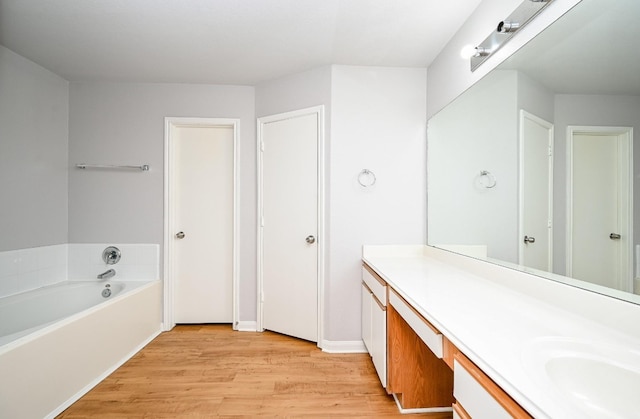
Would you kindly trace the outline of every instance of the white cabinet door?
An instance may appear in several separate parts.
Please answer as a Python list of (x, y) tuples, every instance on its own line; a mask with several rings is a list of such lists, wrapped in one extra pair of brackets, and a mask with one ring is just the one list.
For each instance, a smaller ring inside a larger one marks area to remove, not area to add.
[(363, 267), (362, 274), (362, 339), (371, 357), (377, 373), (384, 388), (386, 388), (387, 380), (387, 332), (386, 315), (387, 289), (385, 284), (377, 279)]
[(371, 348), (370, 353), (371, 353), (374, 365), (383, 386), (386, 388), (387, 379), (386, 375), (387, 371), (386, 334), (387, 329), (386, 324), (386, 312), (372, 294), (371, 299)]
[(370, 354), (372, 353), (372, 295), (370, 291), (364, 283), (362, 283), (362, 296), (361, 300), (362, 308), (362, 320), (361, 329), (362, 339), (367, 349)]

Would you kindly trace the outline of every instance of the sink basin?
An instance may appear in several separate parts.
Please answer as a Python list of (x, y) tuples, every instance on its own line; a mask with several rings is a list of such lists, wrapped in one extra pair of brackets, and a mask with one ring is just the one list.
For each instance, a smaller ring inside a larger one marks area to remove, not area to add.
[(640, 400), (637, 395), (640, 388), (640, 351), (634, 349), (597, 342), (566, 338), (539, 338), (527, 346), (523, 354), (525, 364), (528, 371), (540, 385), (551, 387), (561, 403), (570, 403), (587, 417), (600, 418), (640, 418)]

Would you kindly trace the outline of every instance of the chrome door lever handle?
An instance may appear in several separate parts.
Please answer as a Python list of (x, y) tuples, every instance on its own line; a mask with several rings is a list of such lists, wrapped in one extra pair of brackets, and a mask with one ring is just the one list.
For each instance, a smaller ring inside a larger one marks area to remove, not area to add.
[(609, 237), (609, 238), (613, 240), (617, 240), (621, 239), (621, 235), (616, 233), (611, 233)]
[(524, 243), (527, 244), (531, 243), (535, 243), (535, 239), (534, 237), (526, 236), (524, 238)]

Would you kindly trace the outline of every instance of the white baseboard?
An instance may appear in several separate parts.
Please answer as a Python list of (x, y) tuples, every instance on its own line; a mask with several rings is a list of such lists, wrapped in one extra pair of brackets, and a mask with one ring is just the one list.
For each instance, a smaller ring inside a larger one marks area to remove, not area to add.
[(256, 332), (257, 330), (257, 322), (255, 321), (238, 321), (234, 327), (234, 330), (238, 331), (247, 332)]
[(335, 341), (323, 340), (321, 347), (323, 352), (332, 353), (367, 353), (367, 350), (362, 340), (352, 341)]
[(446, 413), (454, 411), (452, 407), (445, 407), (423, 408), (414, 408), (404, 409), (401, 405), (396, 394), (394, 392), (393, 396), (399, 410), (401, 414), (409, 414), (432, 413)]

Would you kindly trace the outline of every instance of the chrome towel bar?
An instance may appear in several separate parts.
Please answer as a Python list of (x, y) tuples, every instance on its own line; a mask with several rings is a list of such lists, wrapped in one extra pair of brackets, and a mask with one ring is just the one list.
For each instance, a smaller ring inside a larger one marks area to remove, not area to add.
[(131, 169), (145, 171), (149, 171), (151, 166), (144, 164), (146, 165), (105, 165), (91, 164), (87, 164), (81, 163), (83, 164), (76, 164), (75, 167), (81, 169)]

